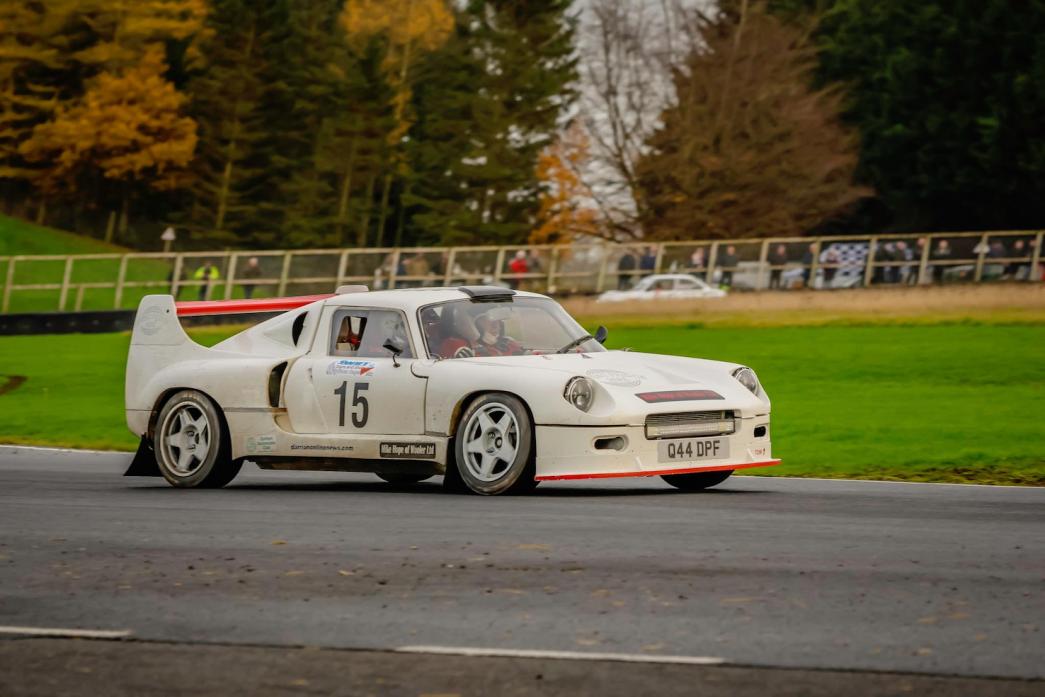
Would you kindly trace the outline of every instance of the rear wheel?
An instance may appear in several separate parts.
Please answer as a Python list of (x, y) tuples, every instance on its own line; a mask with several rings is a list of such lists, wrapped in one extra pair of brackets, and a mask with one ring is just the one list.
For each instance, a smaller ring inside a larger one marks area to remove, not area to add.
[(390, 484), (397, 485), (408, 485), (417, 483), (428, 479), (433, 475), (423, 474), (412, 474), (390, 473), (380, 473), (376, 475), (381, 479)]
[(182, 390), (170, 397), (159, 412), (154, 440), (154, 449), (161, 474), (173, 486), (187, 488), (217, 488), (225, 485), (239, 473), (242, 463), (231, 459), (228, 435), (224, 422), (212, 401), (200, 392), (193, 390)]
[(531, 490), (536, 486), (533, 444), (533, 426), (526, 408), (518, 398), (504, 393), (490, 393), (479, 397), (470, 404), (461, 419), (461, 424), (454, 442), (456, 471), (457, 477), (450, 477), (450, 481), (457, 479), (472, 492), (485, 495), (520, 493)]
[(671, 475), (661, 475), (662, 479), (676, 488), (687, 491), (694, 491), (706, 489), (721, 483), (733, 474), (733, 470), (724, 470), (722, 471), (701, 472), (695, 473)]

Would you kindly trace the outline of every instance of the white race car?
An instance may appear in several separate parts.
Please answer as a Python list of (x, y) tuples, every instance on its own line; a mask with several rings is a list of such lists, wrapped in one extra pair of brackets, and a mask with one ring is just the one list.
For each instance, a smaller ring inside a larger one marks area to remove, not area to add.
[[(126, 372), (126, 416), (129, 427), (142, 441), (128, 474), (160, 474), (177, 487), (216, 487), (233, 480), (245, 460), (267, 469), (374, 472), (387, 481), (404, 484), (443, 474), (446, 487), (488, 495), (524, 491), (543, 480), (659, 476), (680, 489), (702, 489), (722, 482), (736, 469), (773, 465), (769, 430), (770, 400), (751, 369), (732, 363), (604, 349), (605, 328), (591, 336), (550, 297), (493, 286), (376, 291), (344, 286), (335, 295), (296, 299), (176, 303), (169, 294), (144, 297), (135, 318)], [(177, 315), (273, 310), (288, 310), (207, 349), (184, 333)]]
[(630, 289), (605, 291), (597, 297), (597, 302), (616, 302), (636, 300), (671, 299), (716, 298), (726, 297), (726, 291), (712, 286), (703, 280), (688, 274), (655, 274), (641, 279)]

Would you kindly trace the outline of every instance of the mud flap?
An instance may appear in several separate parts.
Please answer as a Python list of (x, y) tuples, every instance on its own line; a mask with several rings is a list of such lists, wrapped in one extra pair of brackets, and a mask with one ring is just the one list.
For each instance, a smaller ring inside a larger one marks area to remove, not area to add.
[(140, 444), (134, 457), (129, 467), (124, 474), (124, 476), (162, 476), (157, 463), (154, 451), (146, 438), (142, 437)]

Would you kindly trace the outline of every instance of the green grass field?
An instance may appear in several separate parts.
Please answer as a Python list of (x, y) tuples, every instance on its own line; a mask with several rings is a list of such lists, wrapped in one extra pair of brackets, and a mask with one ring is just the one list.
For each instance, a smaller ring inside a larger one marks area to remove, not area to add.
[[(754, 366), (773, 400), (773, 454), (784, 459), (783, 466), (759, 472), (766, 474), (1045, 485), (1045, 458), (1040, 447), (1045, 435), (1045, 325), (933, 324), (929, 325), (732, 328), (670, 327), (614, 328), (608, 343), (613, 347), (730, 360)], [(0, 362), (4, 374), (27, 376), (26, 382), (0, 396), (0, 441), (80, 447), (130, 449), (137, 445), (122, 422), (123, 376), (128, 334), (0, 338)], [(194, 332), (197, 339), (208, 344), (222, 339), (229, 331), (211, 329)]]

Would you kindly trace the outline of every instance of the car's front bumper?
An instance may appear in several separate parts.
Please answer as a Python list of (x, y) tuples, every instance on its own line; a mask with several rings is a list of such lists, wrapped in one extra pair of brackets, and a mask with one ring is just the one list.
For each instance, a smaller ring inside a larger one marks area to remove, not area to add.
[[(658, 439), (647, 439), (644, 426), (592, 427), (536, 426), (536, 480), (548, 480), (650, 476), (741, 469), (777, 465), (780, 461), (772, 458), (768, 415), (768, 416), (739, 419), (737, 431), (730, 435), (716, 436), (729, 440), (729, 456), (719, 459), (702, 459), (690, 461), (660, 462), (658, 456)], [(622, 436), (627, 442), (622, 448), (597, 447), (597, 442)], [(765, 435), (760, 437), (754, 435), (755, 428), (765, 426)]]

